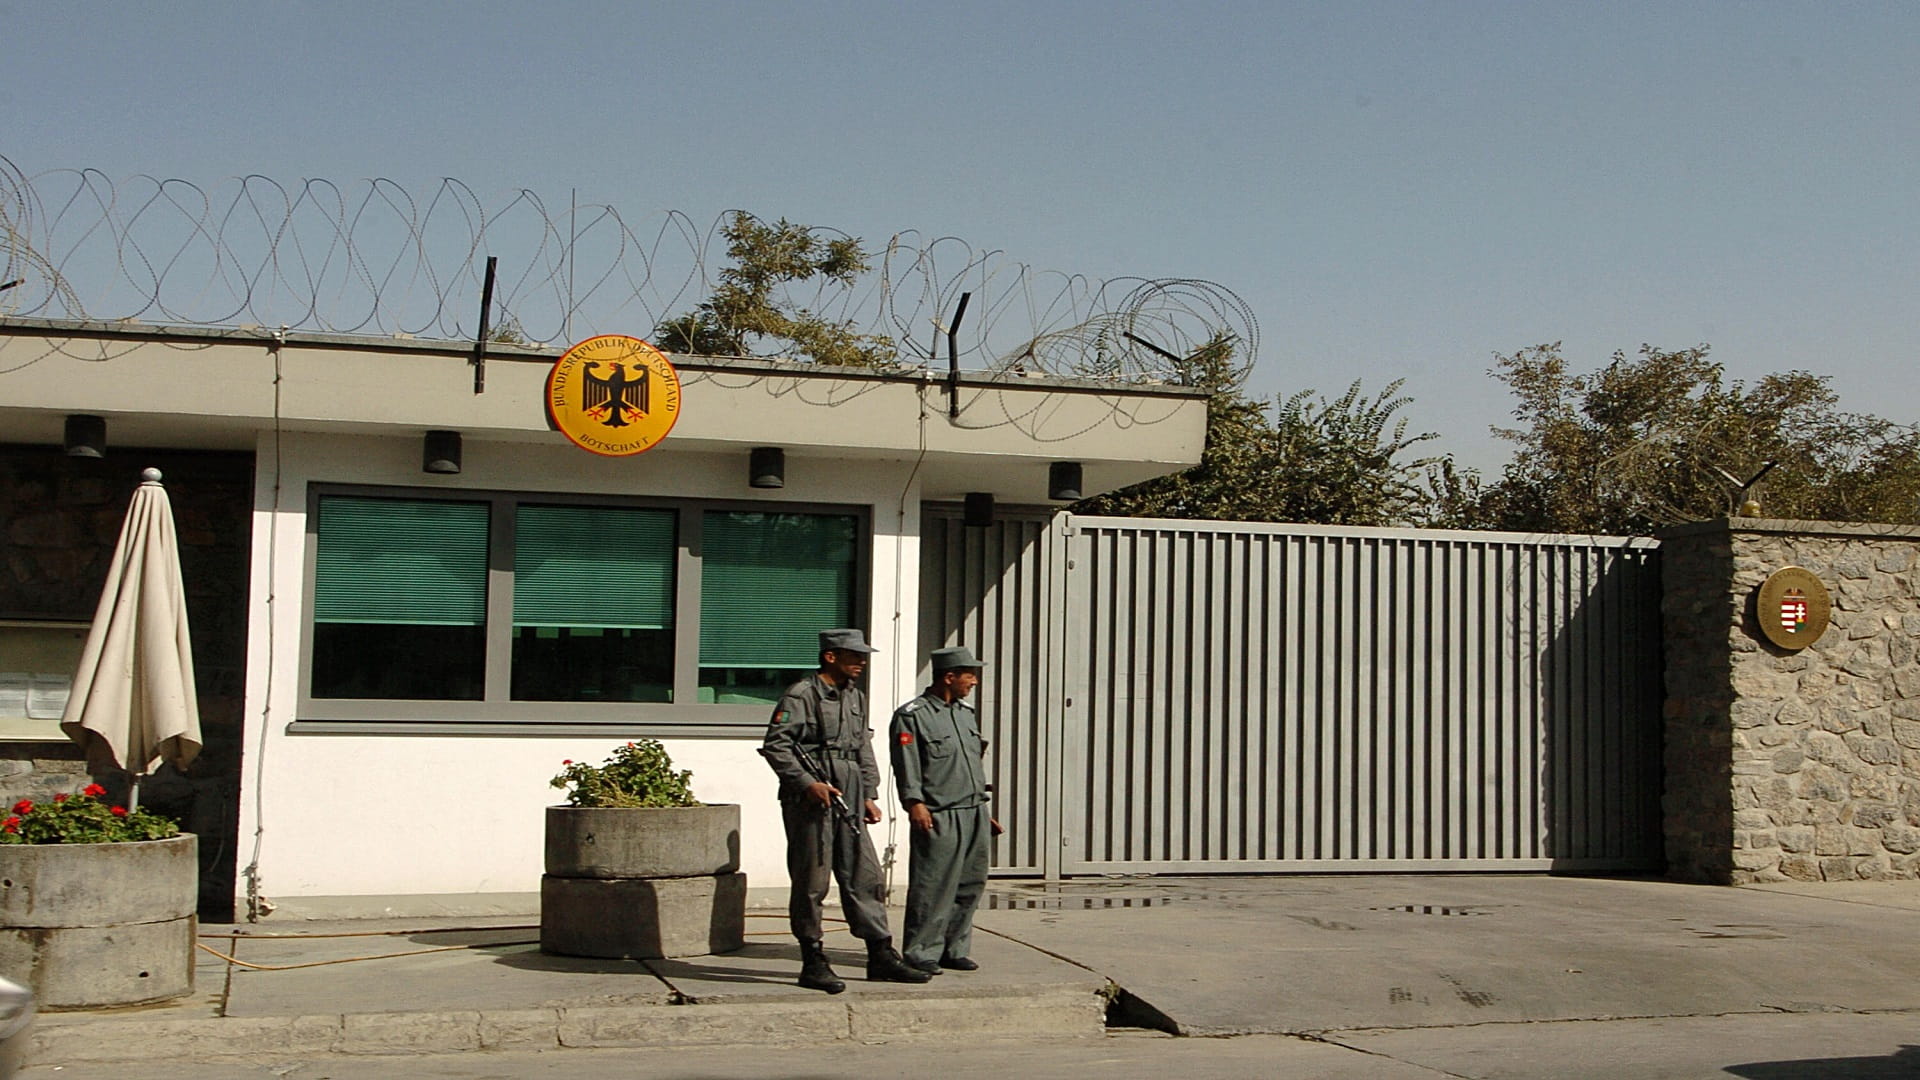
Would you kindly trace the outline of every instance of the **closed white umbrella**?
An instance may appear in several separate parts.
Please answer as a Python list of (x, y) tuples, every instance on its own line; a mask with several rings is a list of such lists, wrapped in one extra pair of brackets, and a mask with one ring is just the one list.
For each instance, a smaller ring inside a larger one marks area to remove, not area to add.
[(171, 508), (158, 470), (148, 468), (134, 494), (74, 680), (61, 724), (62, 731), (86, 750), (90, 767), (97, 772), (116, 767), (135, 774), (133, 801), (137, 807), (139, 780), (165, 759), (184, 769), (202, 748), (182, 575)]

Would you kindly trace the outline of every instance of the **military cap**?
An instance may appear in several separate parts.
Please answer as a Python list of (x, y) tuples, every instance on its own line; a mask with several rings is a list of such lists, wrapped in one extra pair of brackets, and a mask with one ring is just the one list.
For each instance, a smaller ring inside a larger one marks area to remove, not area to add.
[(962, 646), (934, 650), (930, 653), (932, 669), (935, 673), (961, 669), (978, 669), (984, 667), (984, 662), (976, 658), (969, 648)]
[(866, 643), (863, 631), (856, 628), (841, 628), (822, 631), (819, 635), (819, 651), (855, 652), (869, 654), (877, 651)]

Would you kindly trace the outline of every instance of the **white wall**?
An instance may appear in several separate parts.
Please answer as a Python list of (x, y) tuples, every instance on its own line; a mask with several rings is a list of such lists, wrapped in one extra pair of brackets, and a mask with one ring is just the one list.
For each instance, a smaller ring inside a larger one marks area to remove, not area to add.
[[(669, 446), (625, 460), (600, 458), (568, 446), (466, 443), (462, 474), (448, 477), (421, 473), (419, 440), (269, 431), (260, 438), (255, 502), (238, 885), (243, 910), (257, 827), (259, 890), (266, 898), (536, 892), (542, 870), (542, 808), (562, 798), (548, 783), (565, 759), (597, 761), (634, 734), (543, 736), (291, 734), (301, 677), (307, 488), (315, 482), (747, 499), (868, 506), (873, 526), (869, 627), (880, 654), (867, 672), (879, 762), (886, 772), (885, 722), (894, 705), (912, 696), (917, 668), (919, 497), (910, 461), (789, 462), (786, 488), (760, 492), (746, 486), (746, 454), (674, 453)], [(758, 739), (663, 739), (677, 766), (692, 770), (695, 794), (705, 802), (736, 802), (742, 806), (742, 857), (750, 888), (785, 887), (784, 844), (772, 774), (757, 754)], [(901, 851), (895, 879), (904, 883), (905, 820), (892, 798), (889, 778), (882, 803), (890, 819), (871, 831), (878, 848), (897, 838)]]

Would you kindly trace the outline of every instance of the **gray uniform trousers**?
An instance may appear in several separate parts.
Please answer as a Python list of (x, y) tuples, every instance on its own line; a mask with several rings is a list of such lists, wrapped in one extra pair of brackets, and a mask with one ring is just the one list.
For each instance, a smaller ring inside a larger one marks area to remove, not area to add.
[[(791, 884), (789, 910), (791, 933), (801, 942), (818, 942), (823, 936), (821, 907), (835, 878), (839, 883), (842, 909), (853, 935), (866, 942), (884, 941), (892, 937), (886, 921), (881, 868), (865, 828), (848, 825), (831, 810), (798, 798), (782, 798), (782, 813), (787, 839), (787, 866)], [(863, 802), (848, 800), (857, 815)], [(848, 786), (856, 795), (860, 788), (855, 784)]]
[(970, 954), (974, 912), (989, 875), (991, 825), (988, 807), (984, 803), (971, 807), (930, 811), (935, 827), (931, 832), (913, 829), (910, 838), (909, 888), (906, 902), (903, 954), (910, 963), (937, 962), (941, 957), (964, 958)]

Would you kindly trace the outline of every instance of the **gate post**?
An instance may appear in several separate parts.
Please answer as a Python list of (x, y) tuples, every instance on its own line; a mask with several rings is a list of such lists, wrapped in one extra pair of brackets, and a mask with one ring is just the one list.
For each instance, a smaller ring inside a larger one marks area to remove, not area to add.
[(1048, 754), (1044, 772), (1046, 793), (1041, 862), (1043, 880), (1060, 881), (1071, 831), (1069, 807), (1075, 805), (1067, 789), (1073, 782), (1071, 763), (1080, 760), (1082, 742), (1076, 718), (1084, 713), (1085, 681), (1083, 654), (1087, 617), (1083, 580), (1085, 573), (1084, 539), (1071, 514), (1063, 512), (1054, 517), (1047, 534), (1048, 602), (1054, 613), (1046, 645), (1048, 681), (1046, 709)]
[[(1716, 883), (1920, 878), (1920, 555), (1920, 527), (1735, 518), (1686, 526), (1661, 533), (1666, 664), (1664, 835), (1670, 877)], [(1817, 582), (1785, 600), (1770, 593), (1771, 611), (1759, 599), (1770, 577), (1787, 567), (1803, 567)], [(1822, 592), (1831, 599), (1830, 626), (1817, 635), (1806, 621)]]

